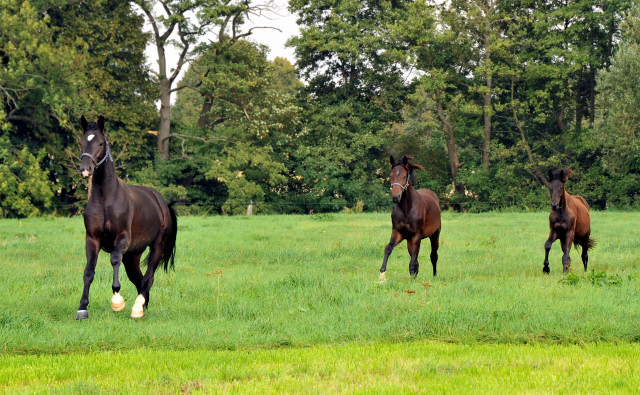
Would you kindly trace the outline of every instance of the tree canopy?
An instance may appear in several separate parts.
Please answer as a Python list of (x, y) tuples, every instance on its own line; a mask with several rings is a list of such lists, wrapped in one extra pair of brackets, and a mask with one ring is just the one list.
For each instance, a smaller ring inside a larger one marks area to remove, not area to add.
[[(571, 193), (582, 194), (594, 208), (637, 207), (640, 202), (640, 168), (638, 162), (640, 54), (639, 5), (629, 0), (600, 1), (594, 0), (481, 0), (444, 2), (432, 0), (289, 0), (289, 10), (296, 15), (300, 31), (287, 42), (295, 51), (295, 59), (269, 58), (269, 48), (251, 41), (258, 28), (247, 25), (250, 17), (270, 11), (274, 4), (245, 1), (160, 1), (4, 0), (0, 9), (0, 166), (0, 216), (21, 217), (51, 213), (73, 214), (83, 207), (87, 185), (77, 173), (79, 118), (104, 115), (119, 174), (128, 182), (155, 186), (167, 199), (182, 202), (181, 210), (196, 213), (243, 214), (250, 203), (256, 212), (302, 213), (347, 210), (382, 210), (391, 207), (388, 189), (388, 157), (409, 154), (426, 169), (419, 174), (419, 185), (435, 190), (445, 208), (476, 211), (513, 207), (525, 209), (547, 206), (547, 169), (554, 167), (573, 168)], [(165, 56), (170, 45), (178, 49), (179, 61), (171, 66)], [(147, 46), (156, 49), (150, 60), (144, 56)]]

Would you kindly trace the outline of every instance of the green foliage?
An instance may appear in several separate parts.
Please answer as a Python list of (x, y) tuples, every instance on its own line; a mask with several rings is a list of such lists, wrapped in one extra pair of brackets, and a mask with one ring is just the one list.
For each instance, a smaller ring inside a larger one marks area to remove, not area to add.
[[(152, 76), (143, 53), (153, 36), (142, 32), (145, 20), (141, 9), (157, 2), (6, 0), (0, 8), (0, 129), (11, 144), (34, 153), (46, 149), (39, 166), (56, 185), (50, 205), (76, 211), (85, 197), (85, 182), (77, 175), (79, 116), (105, 116), (118, 171), (125, 180), (158, 186), (166, 196), (183, 202), (182, 211), (239, 214), (253, 201), (257, 213), (341, 211), (362, 202), (364, 211), (391, 209), (388, 193), (388, 156), (412, 155), (427, 171), (418, 173), (418, 186), (435, 190), (444, 205), (474, 212), (512, 207), (529, 211), (547, 204), (546, 171), (554, 166), (573, 168), (570, 192), (584, 196), (594, 209), (626, 209), (640, 206), (640, 170), (638, 158), (638, 111), (639, 7), (628, 0), (599, 1), (585, 0), (539, 2), (324, 0), (291, 0), (288, 8), (299, 17), (300, 34), (289, 41), (297, 56), (295, 67), (285, 59), (266, 60), (268, 49), (250, 42), (240, 30), (249, 15), (262, 8), (244, 2), (172, 1), (165, 3), (173, 15), (155, 20), (158, 28), (194, 33), (156, 43), (184, 48), (193, 62), (179, 85), (174, 87), (170, 68)], [(171, 130), (157, 117), (158, 88), (180, 91), (173, 109)], [(149, 130), (160, 132), (171, 141), (171, 150), (156, 158), (156, 139)], [(222, 33), (215, 42), (200, 43), (201, 34), (212, 29)]]
[(387, 2), (354, 0), (334, 2), (318, 1), (292, 1), (289, 5), (290, 10), (299, 14), (300, 35), (291, 39), (289, 44), (295, 47), (299, 72), (308, 82), (303, 97), (304, 121), (298, 136), (298, 147), (293, 156), (293, 171), (299, 178), (294, 197), (302, 211), (336, 211), (362, 200), (367, 211), (389, 206), (385, 182), (388, 171), (388, 156), (390, 141), (389, 124), (398, 120), (403, 101), (408, 92), (403, 84), (402, 72), (392, 53), (393, 46), (387, 33), (388, 25), (404, 6), (404, 2)]
[(296, 86), (283, 86), (284, 81), (295, 81), (293, 69), (282, 60), (272, 63), (266, 59), (265, 49), (245, 41), (238, 41), (233, 46), (221, 48), (214, 46), (206, 50), (188, 72), (183, 83), (195, 85), (194, 81), (200, 81), (199, 91), (187, 90), (180, 94), (176, 103), (176, 122), (182, 129), (176, 137), (184, 140), (182, 152), (183, 158), (194, 156), (200, 166), (199, 171), (208, 179), (225, 187), (224, 195), (217, 197), (225, 203), (218, 206), (223, 214), (245, 214), (249, 204), (254, 203), (254, 212), (268, 212), (274, 209), (270, 203), (280, 199), (279, 195), (287, 188), (288, 172), (284, 163), (290, 156), (294, 142), (294, 133), (299, 123), (299, 108), (295, 103), (293, 93)]
[(0, 217), (31, 217), (50, 212), (52, 208), (53, 185), (48, 179), (47, 173), (40, 167), (47, 152), (42, 148), (35, 157), (25, 146), (20, 152), (13, 149), (7, 137), (0, 136)]
[(640, 145), (638, 136), (640, 132), (640, 118), (638, 110), (640, 106), (640, 94), (637, 87), (640, 83), (640, 21), (640, 5), (637, 1), (627, 14), (622, 30), (622, 38), (617, 51), (611, 60), (611, 66), (598, 74), (598, 89), (600, 93), (597, 100), (598, 107), (602, 112), (586, 141), (592, 150), (598, 150), (601, 154), (600, 182), (605, 185), (601, 193), (607, 206), (636, 207), (640, 204), (640, 163), (639, 159)]
[(572, 272), (559, 281), (561, 283), (569, 285), (577, 285), (584, 282), (592, 285), (599, 286), (603, 286), (620, 285), (622, 282), (622, 278), (617, 274), (609, 274), (605, 271), (600, 271), (596, 272), (593, 268), (588, 274), (582, 276)]

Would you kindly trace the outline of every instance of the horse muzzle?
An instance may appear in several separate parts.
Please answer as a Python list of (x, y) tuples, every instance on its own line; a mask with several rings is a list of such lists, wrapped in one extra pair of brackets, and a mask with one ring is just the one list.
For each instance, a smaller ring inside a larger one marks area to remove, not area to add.
[(401, 199), (401, 195), (392, 195), (392, 201), (397, 204), (398, 203), (399, 203)]
[(92, 175), (94, 170), (93, 166), (80, 166), (78, 169), (83, 178), (87, 178), (91, 176)]
[(559, 204), (551, 204), (551, 209), (554, 211), (558, 211), (559, 207), (560, 208)]

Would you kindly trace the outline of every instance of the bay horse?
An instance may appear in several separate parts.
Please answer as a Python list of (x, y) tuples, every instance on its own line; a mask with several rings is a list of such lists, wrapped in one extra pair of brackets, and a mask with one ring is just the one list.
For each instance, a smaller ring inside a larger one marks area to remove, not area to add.
[(549, 171), (549, 183), (551, 199), (551, 209), (549, 217), (550, 234), (545, 244), (545, 256), (543, 272), (549, 274), (550, 272), (548, 257), (553, 242), (559, 238), (563, 254), (562, 261), (564, 274), (568, 271), (571, 265), (570, 254), (571, 244), (582, 247), (582, 259), (585, 271), (587, 271), (588, 257), (588, 250), (595, 246), (595, 240), (590, 237), (590, 219), (589, 206), (582, 196), (572, 196), (565, 190), (565, 184), (573, 171), (569, 170), (556, 169)]
[[(137, 289), (138, 294), (130, 315), (135, 318), (142, 317), (149, 303), (149, 293), (154, 281), (154, 273), (161, 262), (166, 272), (174, 263), (177, 228), (177, 218), (172, 206), (166, 203), (158, 192), (151, 188), (140, 186), (127, 186), (117, 175), (104, 127), (104, 119), (101, 115), (96, 122), (88, 122), (82, 115), (81, 124), (84, 133), (80, 141), (82, 150), (80, 172), (84, 178), (92, 177), (90, 193), (84, 215), (84, 221), (86, 232), (86, 253), (87, 263), (84, 272), (84, 287), (76, 319), (88, 319), (89, 290), (94, 277), (98, 254), (101, 249), (109, 253), (114, 274), (112, 286), (113, 296), (111, 302), (113, 311), (121, 311), (125, 305), (124, 298), (120, 295), (119, 268), (123, 262), (128, 277)], [(140, 266), (141, 256), (148, 246), (150, 250), (146, 258), (147, 270), (143, 276)]]
[(412, 163), (412, 156), (405, 156), (397, 162), (390, 155), (392, 199), (395, 204), (391, 217), (392, 221), (392, 230), (391, 239), (385, 248), (383, 264), (380, 270), (380, 280), (384, 282), (388, 258), (395, 247), (406, 238), (408, 251), (411, 257), (409, 267), (410, 276), (415, 278), (419, 270), (418, 258), (421, 240), (428, 237), (431, 243), (431, 252), (430, 257), (433, 268), (433, 275), (436, 276), (436, 269), (438, 257), (439, 237), (441, 230), (441, 215), (438, 196), (429, 189), (414, 189), (415, 181), (413, 171), (417, 169), (424, 170), (423, 166)]

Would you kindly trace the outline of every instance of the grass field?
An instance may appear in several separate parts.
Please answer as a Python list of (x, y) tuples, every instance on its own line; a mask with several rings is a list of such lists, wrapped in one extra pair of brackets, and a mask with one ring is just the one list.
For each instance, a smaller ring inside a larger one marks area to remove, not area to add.
[[(45, 390), (98, 392), (117, 384), (132, 388), (152, 388), (158, 391), (225, 390), (253, 391), (253, 387), (279, 391), (314, 390), (313, 383), (321, 391), (408, 391), (431, 388), (447, 391), (498, 387), (507, 390), (613, 389), (631, 393), (639, 387), (633, 376), (640, 366), (637, 342), (640, 338), (640, 263), (637, 232), (640, 213), (593, 212), (592, 233), (599, 243), (590, 254), (590, 271), (584, 275), (578, 251), (572, 251), (572, 275), (563, 276), (558, 242), (550, 253), (551, 275), (542, 275), (543, 245), (548, 233), (547, 213), (444, 214), (437, 279), (431, 276), (428, 241), (420, 253), (421, 270), (417, 280), (410, 280), (405, 242), (392, 253), (385, 284), (377, 282), (383, 251), (391, 233), (389, 214), (228, 217), (181, 217), (180, 221), (175, 272), (157, 273), (147, 314), (139, 321), (128, 317), (136, 295), (134, 286), (121, 273), (122, 291), (128, 306), (117, 314), (110, 309), (112, 271), (107, 254), (101, 254), (90, 296), (89, 320), (74, 321), (81, 293), (84, 264), (84, 230), (81, 218), (1, 220), (0, 230), (0, 387), (8, 392)], [(167, 369), (147, 369), (145, 362), (156, 362)], [(137, 382), (127, 371), (145, 372)], [(93, 377), (95, 382), (84, 389), (86, 375)], [(109, 374), (122, 376), (111, 384)], [(171, 360), (181, 369), (171, 369)]]

